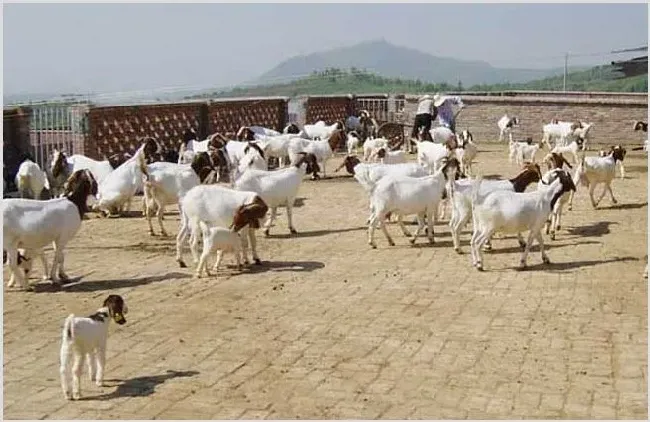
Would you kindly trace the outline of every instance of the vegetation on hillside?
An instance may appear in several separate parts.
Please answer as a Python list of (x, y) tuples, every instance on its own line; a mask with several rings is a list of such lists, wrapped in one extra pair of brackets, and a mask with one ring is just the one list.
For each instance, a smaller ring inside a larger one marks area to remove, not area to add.
[[(563, 90), (563, 76), (561, 75), (523, 83), (513, 84), (478, 85), (464, 88), (461, 81), (456, 86), (445, 83), (438, 84), (397, 78), (387, 78), (360, 69), (352, 68), (348, 71), (336, 68), (330, 68), (322, 71), (315, 71), (310, 76), (290, 82), (280, 84), (240, 87), (227, 91), (207, 92), (186, 97), (186, 99), (238, 97), (248, 97), (318, 95), (378, 93), (390, 93), (415, 94), (427, 92), (464, 91), (545, 90)], [(600, 66), (587, 70), (569, 73), (567, 80), (567, 90), (572, 91), (638, 92), (648, 92), (648, 76), (644, 75), (616, 80), (616, 74), (611, 66)]]

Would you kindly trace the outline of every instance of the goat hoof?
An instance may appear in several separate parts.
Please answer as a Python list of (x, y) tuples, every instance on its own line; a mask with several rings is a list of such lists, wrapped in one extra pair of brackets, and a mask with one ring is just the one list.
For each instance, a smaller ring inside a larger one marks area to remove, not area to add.
[(265, 237), (268, 237), (270, 232), (270, 230), (269, 229), (265, 229), (264, 232), (263, 231)]
[[(389, 244), (389, 246), (395, 246), (395, 243), (392, 241), (390, 241)], [(414, 240), (412, 240), (412, 243), (414, 243)]]
[(177, 261), (181, 269), (182, 268), (187, 268), (187, 266), (183, 260), (179, 260)]
[(476, 264), (476, 268), (477, 270), (482, 272), (483, 270), (484, 272), (484, 269), (481, 263), (477, 263), (479, 264)]
[(298, 233), (294, 228), (290, 228), (290, 233), (294, 235)]
[(261, 260), (258, 258), (254, 258), (254, 261), (255, 265), (262, 265)]
[(373, 249), (377, 249), (377, 246), (374, 244), (370, 243), (371, 248)]
[(460, 248), (459, 247), (455, 247), (454, 250), (457, 254), (462, 254), (462, 252)]
[(550, 259), (546, 256), (542, 257), (542, 260), (544, 264), (549, 264), (551, 263)]
[(97, 381), (96, 384), (97, 387), (103, 387), (104, 385), (102, 381)]
[(518, 270), (522, 271), (526, 269), (527, 267), (526, 263), (522, 261), (521, 263), (520, 261), (520, 264), (518, 268)]
[[(415, 240), (417, 239), (413, 238), (408, 241), (413, 245), (415, 244)], [(391, 246), (394, 246), (394, 243), (391, 243)]]
[(550, 235), (550, 239), (553, 240), (557, 239), (555, 237), (555, 233), (551, 233)]
[(79, 400), (81, 398), (80, 393), (73, 393), (72, 396), (72, 400)]
[(618, 201), (616, 200), (612, 200), (613, 205), (614, 204), (618, 204)]

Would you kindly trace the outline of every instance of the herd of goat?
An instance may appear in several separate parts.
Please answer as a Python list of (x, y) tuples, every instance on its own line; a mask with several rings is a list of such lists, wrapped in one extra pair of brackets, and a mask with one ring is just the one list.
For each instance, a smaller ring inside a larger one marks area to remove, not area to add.
[[(472, 266), (483, 271), (483, 251), (490, 248), (494, 233), (516, 234), (523, 250), (518, 267), (525, 268), (533, 241), (538, 241), (542, 262), (551, 262), (544, 249), (543, 230), (553, 240), (561, 226), (563, 207), (571, 208), (577, 186), (587, 186), (592, 206), (596, 208), (607, 192), (616, 204), (611, 185), (618, 165), (623, 178), (626, 150), (619, 144), (594, 156), (585, 156), (587, 138), (591, 123), (553, 121), (543, 126), (542, 142), (514, 141), (512, 131), (520, 122), (517, 117), (504, 116), (497, 123), (500, 141), (508, 137), (508, 157), (521, 171), (506, 180), (485, 180), (473, 176), (472, 164), (479, 150), (468, 129), (456, 134), (446, 127), (435, 127), (426, 134), (421, 128), (418, 139), (400, 140), (383, 137), (367, 111), (329, 125), (322, 121), (301, 127), (289, 123), (282, 132), (258, 126), (243, 126), (232, 140), (218, 132), (199, 142), (194, 132), (188, 129), (178, 149), (165, 147), (156, 139), (146, 137), (133, 155), (119, 153), (102, 161), (54, 150), (44, 170), (28, 158), (20, 166), (15, 181), (21, 197), (3, 199), (3, 251), (11, 276), (6, 286), (32, 290), (28, 282), (33, 260), (38, 257), (43, 265), (43, 279), (59, 284), (68, 278), (64, 270), (64, 249), (80, 229), (85, 214), (92, 210), (113, 218), (130, 210), (134, 195), (143, 192), (143, 212), (151, 235), (155, 235), (152, 216), (156, 216), (161, 235), (168, 236), (162, 222), (166, 206), (175, 205), (180, 211), (180, 226), (176, 241), (176, 262), (186, 268), (182, 251), (188, 239), (197, 277), (210, 274), (206, 260), (216, 253), (215, 273), (225, 251), (234, 254), (238, 267), (249, 262), (249, 251), (254, 262), (259, 265), (255, 233), (260, 227), (268, 237), (280, 206), (286, 206), (288, 230), (297, 234), (293, 221), (293, 205), (305, 176), (317, 180), (326, 174), (326, 163), (340, 147), (348, 152), (335, 173), (345, 168), (365, 190), (369, 199), (368, 244), (376, 249), (375, 232), (378, 226), (391, 246), (395, 244), (385, 225), (393, 217), (413, 245), (422, 233), (434, 244), (434, 221), (443, 219), (450, 208), (449, 225), (455, 251), (461, 253), (460, 234), (471, 218), (473, 229), (470, 244)], [(96, 353), (97, 371), (91, 366), (91, 379), (102, 382), (107, 321), (125, 322), (126, 305), (121, 297), (112, 294), (95, 314), (87, 318), (69, 316), (64, 325), (61, 358), (62, 388), (67, 398), (79, 398), (79, 355), (75, 361), (72, 395), (66, 381), (71, 353)], [(408, 231), (402, 218), (415, 214), (418, 226), (414, 235)], [(43, 249), (51, 244), (55, 253), (50, 270)], [(635, 121), (634, 130), (647, 131), (647, 123)], [(417, 162), (409, 162), (407, 154), (415, 149)], [(535, 155), (543, 149), (549, 150), (538, 163)], [(597, 185), (605, 187), (598, 198), (593, 197)], [(203, 250), (199, 255), (199, 240), (203, 240)], [(272, 161), (279, 168), (269, 170)], [(526, 191), (534, 183), (537, 189)]]

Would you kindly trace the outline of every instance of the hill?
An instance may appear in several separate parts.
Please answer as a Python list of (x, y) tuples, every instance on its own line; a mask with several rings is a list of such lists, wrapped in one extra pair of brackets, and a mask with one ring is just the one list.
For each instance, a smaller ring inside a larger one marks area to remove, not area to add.
[[(392, 93), (411, 94), (468, 90), (473, 91), (536, 90), (563, 90), (563, 76), (550, 77), (524, 83), (512, 84), (474, 85), (470, 87), (459, 85), (426, 83), (419, 80), (411, 80), (399, 78), (387, 78), (353, 68), (348, 71), (337, 69), (328, 69), (318, 72), (314, 72), (309, 76), (288, 83), (245, 87), (238, 87), (228, 91), (206, 92), (186, 97), (186, 99), (207, 98), (283, 96), (349, 94), (380, 93)], [(567, 90), (572, 91), (648, 92), (648, 76), (644, 75), (621, 79), (616, 79), (616, 74), (611, 66), (599, 66), (588, 70), (569, 73), (567, 80)]]
[(314, 71), (330, 68), (361, 68), (384, 77), (393, 78), (417, 79), (428, 82), (457, 84), (459, 80), (466, 85), (506, 83), (519, 83), (563, 73), (561, 69), (517, 69), (495, 68), (486, 62), (463, 60), (434, 56), (415, 49), (395, 45), (383, 40), (373, 40), (346, 47), (294, 57), (284, 61), (251, 83), (258, 84), (265, 84), (291, 81), (310, 74)]

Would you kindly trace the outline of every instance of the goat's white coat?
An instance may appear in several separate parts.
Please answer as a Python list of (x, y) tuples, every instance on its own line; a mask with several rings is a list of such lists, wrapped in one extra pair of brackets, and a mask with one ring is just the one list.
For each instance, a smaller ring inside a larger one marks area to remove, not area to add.
[(22, 198), (29, 199), (40, 199), (41, 194), (44, 189), (50, 189), (50, 185), (46, 173), (34, 162), (30, 160), (24, 160), (19, 167), (15, 179), (15, 183)]
[(223, 227), (206, 227), (201, 223), (203, 231), (203, 249), (196, 272), (197, 279), (201, 277), (204, 270), (207, 276), (211, 276), (207, 266), (207, 260), (212, 253), (217, 252), (216, 260), (212, 270), (217, 272), (223, 256), (223, 252), (231, 252), (234, 254), (238, 268), (241, 268), (242, 240), (238, 233)]
[[(181, 212), (181, 225), (177, 237), (177, 251), (176, 260), (182, 263), (182, 243), (190, 232), (190, 248), (194, 262), (198, 263), (199, 258), (198, 249), (200, 223), (204, 223), (208, 227), (230, 227), (233, 221), (236, 212), (240, 206), (252, 203), (258, 194), (254, 192), (240, 191), (217, 185), (205, 185), (201, 184), (191, 189), (180, 202)], [(248, 226), (242, 229), (244, 262), (248, 262), (247, 255), (247, 243), (244, 236), (248, 235), (251, 245), (253, 259), (259, 263), (256, 247), (255, 231)]]

